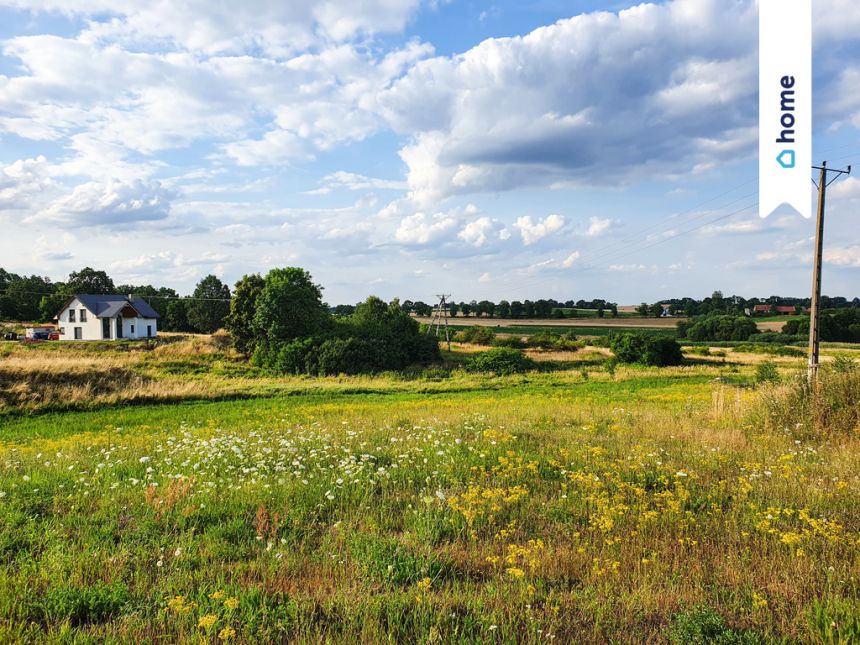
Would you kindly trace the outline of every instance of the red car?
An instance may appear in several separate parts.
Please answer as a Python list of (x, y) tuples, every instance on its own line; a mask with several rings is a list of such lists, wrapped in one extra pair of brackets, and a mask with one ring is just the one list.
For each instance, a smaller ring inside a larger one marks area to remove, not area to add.
[(49, 332), (47, 339), (48, 340), (58, 340), (60, 339), (60, 335), (59, 331), (51, 331), (53, 332)]

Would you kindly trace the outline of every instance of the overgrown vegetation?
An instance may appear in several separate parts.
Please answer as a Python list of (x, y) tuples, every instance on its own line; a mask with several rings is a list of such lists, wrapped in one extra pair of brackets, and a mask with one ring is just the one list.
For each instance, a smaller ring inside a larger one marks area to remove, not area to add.
[[(618, 365), (605, 352), (528, 350), (542, 369), (507, 376), (459, 369), (475, 348), (447, 353), (445, 367), (372, 377), (282, 377), (252, 367), (221, 337), (190, 337), (167, 343), (152, 344), (0, 344), (0, 366), (35, 384), (41, 371), (94, 373), (95, 364), (144, 375), (166, 395), (158, 405), (116, 406), (106, 393), (90, 392), (100, 404), (48, 414), (6, 415), (0, 422), (0, 639), (4, 642), (668, 642), (851, 642), (858, 632), (855, 575), (858, 567), (860, 439), (845, 409), (857, 405), (856, 352), (825, 350), (821, 429), (797, 427), (806, 413), (784, 397), (771, 405), (784, 419), (762, 412), (767, 397), (790, 391), (803, 359), (775, 357), (782, 383), (754, 386), (759, 355), (731, 353), (729, 364), (705, 360), (664, 368)], [(175, 389), (184, 383), (201, 389), (184, 396)]]
[(688, 339), (694, 341), (746, 341), (760, 332), (759, 331), (754, 320), (744, 316), (719, 315), (715, 316), (696, 317), (686, 320), (679, 321), (677, 325), (678, 337), (682, 339)]
[(663, 335), (639, 333), (623, 333), (610, 335), (609, 340), (609, 346), (618, 361), (625, 363), (635, 363), (652, 366), (668, 366), (681, 364), (683, 357), (681, 348), (675, 339)]
[(484, 372), (499, 375), (507, 375), (526, 372), (536, 367), (535, 362), (523, 354), (520, 350), (507, 347), (497, 347), (474, 355), (467, 364), (467, 369), (474, 372)]

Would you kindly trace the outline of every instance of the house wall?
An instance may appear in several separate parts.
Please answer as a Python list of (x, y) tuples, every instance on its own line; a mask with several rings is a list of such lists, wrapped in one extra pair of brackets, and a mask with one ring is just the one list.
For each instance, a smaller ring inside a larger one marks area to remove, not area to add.
[[(87, 319), (85, 323), (80, 322), (80, 310), (85, 308), (77, 298), (59, 314), (58, 327), (61, 331), (59, 340), (75, 340), (74, 327), (81, 327), (82, 335), (81, 339), (86, 341), (103, 340), (102, 331), (102, 318), (98, 318), (91, 312), (87, 310)], [(152, 325), (152, 337), (157, 336), (157, 319), (137, 318), (122, 318), (123, 339), (147, 338), (147, 326)], [(116, 340), (116, 322), (115, 318), (110, 321), (110, 340)], [(69, 309), (75, 309), (75, 322), (69, 322)]]
[[(84, 308), (81, 302), (76, 298), (72, 303), (60, 313), (57, 325), (60, 331), (60, 340), (75, 340), (74, 331), (74, 327), (81, 327), (82, 333), (82, 340), (102, 340), (102, 334), (101, 319), (97, 318), (93, 313), (87, 310), (87, 321), (82, 323), (80, 320), (80, 311)], [(69, 309), (75, 309), (75, 322), (69, 322)]]
[(147, 338), (147, 327), (152, 326), (152, 337), (157, 336), (157, 328), (156, 319), (138, 318), (123, 318), (123, 338), (128, 339)]

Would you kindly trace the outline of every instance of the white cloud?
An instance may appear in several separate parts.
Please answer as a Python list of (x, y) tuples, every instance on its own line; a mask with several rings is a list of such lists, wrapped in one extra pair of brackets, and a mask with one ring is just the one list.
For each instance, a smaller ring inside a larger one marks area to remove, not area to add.
[(589, 237), (598, 237), (609, 231), (616, 223), (612, 219), (596, 217), (589, 217), (589, 224), (587, 229), (585, 235)]
[(843, 267), (860, 268), (860, 244), (851, 246), (827, 249), (824, 252), (824, 260), (828, 263)]
[(568, 256), (562, 263), (563, 268), (569, 268), (573, 266), (577, 262), (581, 256), (580, 251), (575, 251)]
[(30, 223), (51, 223), (71, 228), (106, 225), (123, 226), (148, 221), (165, 219), (169, 216), (171, 193), (162, 187), (160, 183), (138, 181), (127, 183), (112, 180), (104, 184), (89, 182), (78, 186), (70, 193), (56, 200), (41, 211), (25, 220)]
[(420, 212), (402, 219), (398, 228), (395, 233), (395, 239), (399, 242), (406, 244), (425, 245), (447, 234), (456, 224), (456, 220), (452, 215), (440, 213), (430, 217)]
[(369, 177), (359, 174), (343, 171), (338, 171), (324, 176), (320, 181), (321, 187), (305, 192), (309, 194), (324, 195), (341, 188), (353, 191), (366, 190), (406, 190), (406, 182), (399, 180), (391, 180)]
[(530, 216), (523, 216), (518, 218), (513, 226), (519, 230), (524, 244), (527, 246), (531, 245), (547, 236), (560, 230), (564, 226), (565, 218), (557, 214), (552, 214), (544, 218), (540, 219), (535, 223)]
[(478, 282), (482, 284), (486, 284), (491, 282), (492, 280), (491, 274), (489, 272), (485, 272), (478, 278)]
[(458, 234), (458, 238), (470, 245), (476, 247), (481, 247), (486, 243), (488, 235), (494, 227), (492, 220), (488, 217), (482, 217), (467, 224)]

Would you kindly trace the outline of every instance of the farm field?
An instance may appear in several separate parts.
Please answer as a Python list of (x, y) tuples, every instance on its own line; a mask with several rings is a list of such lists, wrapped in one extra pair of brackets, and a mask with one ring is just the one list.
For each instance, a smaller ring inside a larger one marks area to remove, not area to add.
[[(568, 352), (530, 352), (542, 369), (506, 377), (467, 373), (457, 367), (478, 347), (455, 345), (444, 366), (376, 377), (273, 377), (246, 364), (217, 337), (199, 336), (162, 344), (0, 345), (0, 639), (4, 642), (632, 642), (711, 642), (732, 643), (855, 642), (860, 636), (860, 444), (854, 416), (833, 433), (812, 427), (810, 415), (786, 413), (794, 375), (803, 370), (803, 358), (698, 351), (677, 368), (615, 367), (600, 347)], [(772, 361), (784, 384), (759, 384), (762, 362)], [(856, 374), (835, 374), (838, 387), (856, 386)], [(825, 349), (826, 356), (860, 357), (860, 351)]]

